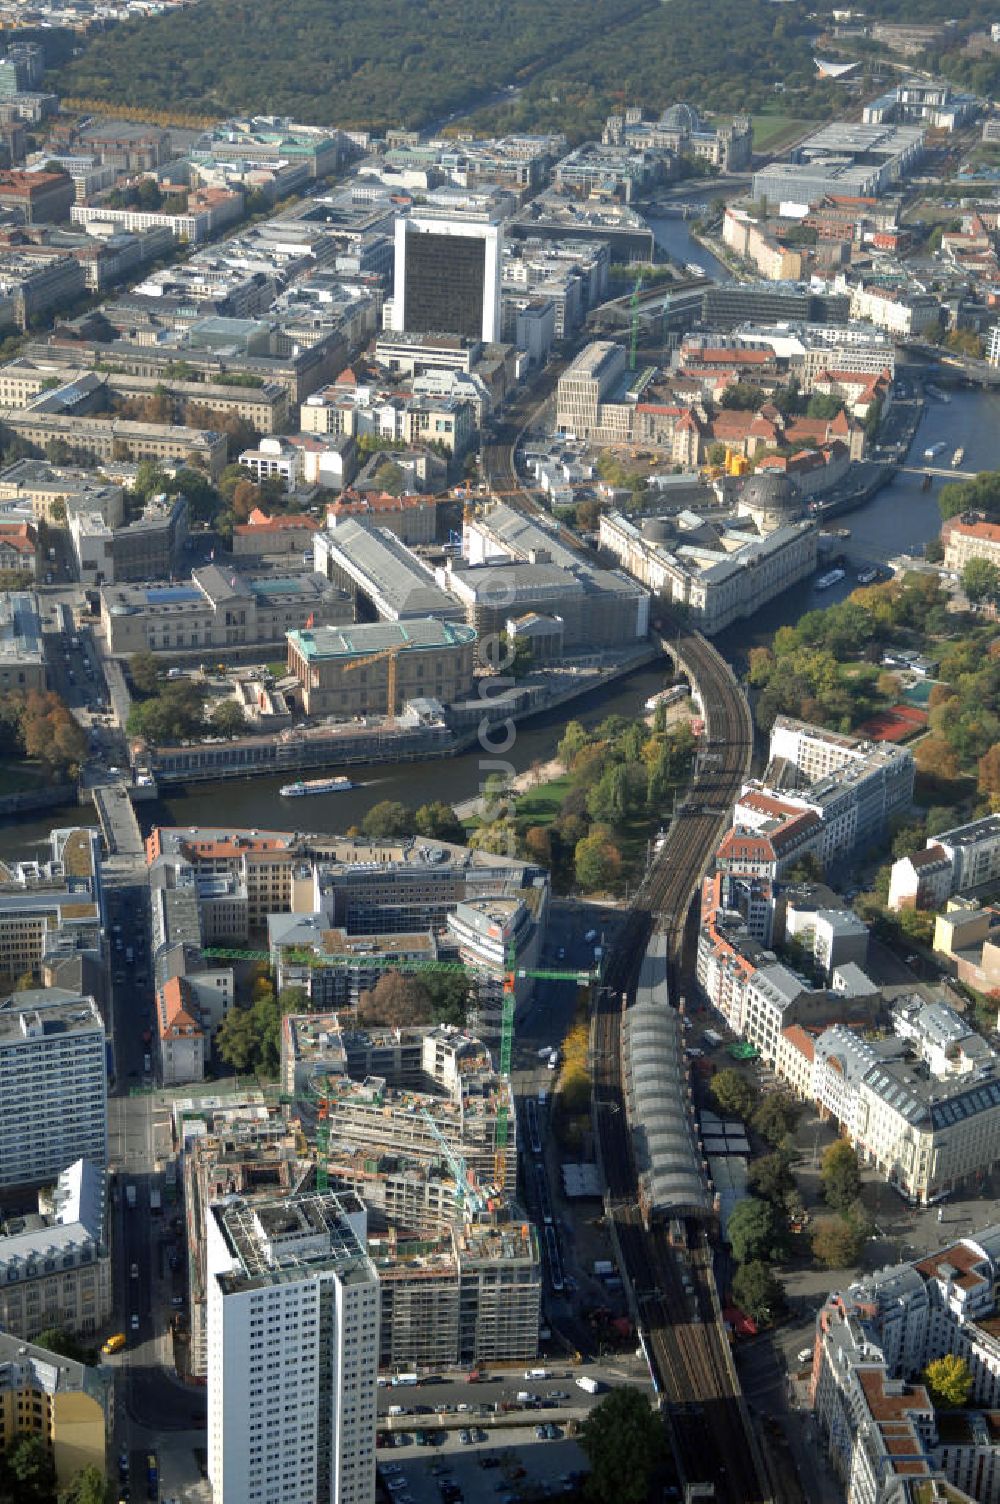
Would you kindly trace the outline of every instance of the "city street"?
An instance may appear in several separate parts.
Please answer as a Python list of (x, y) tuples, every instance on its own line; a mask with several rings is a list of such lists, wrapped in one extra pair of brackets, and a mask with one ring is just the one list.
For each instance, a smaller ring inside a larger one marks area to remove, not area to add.
[[(170, 1301), (185, 1290), (183, 1265), (172, 1271), (169, 1257), (182, 1242), (171, 1229), (178, 1208), (164, 1198), (160, 1212), (151, 1209), (150, 1194), (155, 1187), (163, 1198), (162, 1166), (170, 1150), (169, 1115), (153, 1094), (150, 1049), (143, 1036), (154, 1026), (147, 883), (144, 865), (134, 857), (105, 866), (112, 981), (111, 1026), (116, 1074), (109, 1105), (109, 1154), (113, 1173), (112, 1218), (116, 1316), (110, 1330), (125, 1332), (126, 1345), (120, 1357), (108, 1360), (116, 1369), (114, 1454), (129, 1453), (131, 1476), (145, 1483), (148, 1454), (160, 1457), (161, 1498), (169, 1498), (171, 1472), (198, 1478), (196, 1450), (204, 1445), (205, 1390), (185, 1384), (175, 1377), (169, 1321), (175, 1310)], [(129, 1204), (129, 1187), (134, 1191), (135, 1206)]]

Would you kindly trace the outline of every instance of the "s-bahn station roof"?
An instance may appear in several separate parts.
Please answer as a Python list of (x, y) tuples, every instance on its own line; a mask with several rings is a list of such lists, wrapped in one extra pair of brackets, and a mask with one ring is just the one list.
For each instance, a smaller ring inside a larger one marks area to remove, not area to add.
[(690, 1108), (687, 1069), (680, 1016), (669, 1003), (664, 949), (655, 935), (640, 970), (635, 1004), (623, 1016), (623, 1060), (625, 1099), (638, 1175), (653, 1216), (712, 1216), (713, 1202), (704, 1175)]

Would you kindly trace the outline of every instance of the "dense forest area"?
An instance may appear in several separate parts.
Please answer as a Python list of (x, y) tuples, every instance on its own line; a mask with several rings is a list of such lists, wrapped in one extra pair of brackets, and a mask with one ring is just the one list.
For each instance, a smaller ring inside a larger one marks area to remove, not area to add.
[(828, 117), (844, 104), (836, 84), (819, 79), (813, 61), (815, 27), (799, 5), (774, 6), (763, 0), (716, 0), (708, 26), (703, 9), (669, 2), (618, 27), (612, 43), (603, 35), (581, 35), (578, 45), (556, 64), (540, 73), (519, 95), (474, 116), (475, 123), (491, 130), (562, 128), (575, 137), (598, 135), (606, 113), (627, 103), (644, 104), (652, 114), (681, 99), (700, 109), (730, 114), (774, 108), (803, 119)]
[(796, 113), (829, 113), (834, 96), (814, 75), (809, 24), (800, 5), (776, 7), (759, 0), (717, 0), (709, 27), (701, 9), (657, 0), (497, 0), (432, 0), (417, 12), (402, 0), (342, 0), (336, 7), (314, 0), (204, 0), (182, 12), (122, 25), (91, 40), (77, 57), (50, 79), (53, 87), (70, 97), (107, 100), (110, 105), (222, 115), (249, 111), (283, 113), (311, 123), (379, 128), (389, 125), (425, 126), (492, 101), (505, 85), (522, 89), (492, 122), (504, 129), (555, 125), (577, 137), (594, 131), (608, 111), (628, 100), (659, 109), (681, 98), (718, 111), (759, 108), (779, 84), (796, 92)]
[(182, 12), (120, 26), (96, 39), (57, 77), (60, 93), (135, 106), (180, 109), (225, 115), (249, 111), (286, 114), (310, 123), (364, 126), (422, 125), (483, 99), (523, 72), (562, 57), (580, 35), (607, 34), (638, 13), (659, 8), (656, 0), (555, 0), (464, 3), (460, 0), (433, 0), (416, 10), (403, 0), (341, 0), (336, 6), (320, 0), (207, 0)]

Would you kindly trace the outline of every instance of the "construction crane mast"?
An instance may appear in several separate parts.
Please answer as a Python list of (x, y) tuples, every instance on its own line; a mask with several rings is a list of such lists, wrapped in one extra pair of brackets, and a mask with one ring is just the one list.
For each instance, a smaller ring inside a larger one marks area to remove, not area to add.
[(387, 719), (394, 720), (396, 713), (397, 672), (397, 657), (406, 644), (400, 643), (370, 655), (352, 661), (343, 665), (342, 672), (347, 673), (388, 660), (387, 677)]
[[(600, 971), (516, 967), (514, 950), (510, 947), (502, 981), (500, 1042), (497, 1072), (507, 1089), (511, 1077), (517, 980), (528, 979), (575, 982), (577, 986), (585, 986), (600, 978)], [(488, 980), (466, 963), (398, 959), (387, 957), (364, 957), (364, 965), (373, 969), (406, 973), (458, 973), (476, 980)], [(326, 1092), (316, 1086), (312, 1089), (317, 1101), (317, 1190), (328, 1189), (329, 1101)], [(505, 1094), (499, 1102), (496, 1116), (494, 1174), (497, 1184), (505, 1187), (510, 1131), (510, 1108)], [(464, 1163), (442, 1136), (432, 1118), (424, 1112), (458, 1182), (463, 1189), (464, 1203), (480, 1211), (485, 1204), (482, 1193), (471, 1186)], [(289, 958), (295, 963), (318, 969), (337, 967), (347, 969), (358, 964), (357, 958), (346, 956), (318, 956), (312, 951), (289, 951)], [(211, 947), (204, 950), (205, 958), (265, 962), (272, 963), (271, 953), (231, 947)]]
[(638, 335), (639, 331), (639, 298), (643, 280), (644, 272), (640, 266), (630, 301), (630, 344), (629, 365), (630, 371), (635, 371), (637, 363)]
[(470, 1210), (475, 1213), (482, 1213), (486, 1208), (486, 1198), (482, 1192), (474, 1183), (464, 1158), (450, 1145), (429, 1111), (423, 1107), (421, 1114), (442, 1151), (456, 1182), (456, 1192), (463, 1209)]

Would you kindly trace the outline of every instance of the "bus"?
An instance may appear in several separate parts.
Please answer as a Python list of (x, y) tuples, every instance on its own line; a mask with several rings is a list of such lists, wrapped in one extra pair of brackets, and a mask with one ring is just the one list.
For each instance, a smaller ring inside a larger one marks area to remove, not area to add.
[(101, 1352), (106, 1355), (112, 1355), (122, 1349), (126, 1343), (126, 1335), (123, 1333), (116, 1333), (109, 1337), (102, 1345)]

